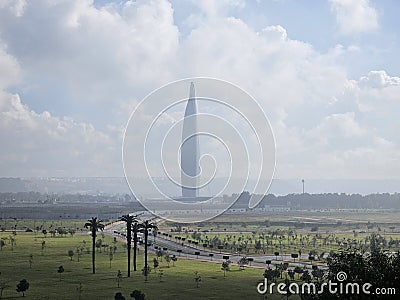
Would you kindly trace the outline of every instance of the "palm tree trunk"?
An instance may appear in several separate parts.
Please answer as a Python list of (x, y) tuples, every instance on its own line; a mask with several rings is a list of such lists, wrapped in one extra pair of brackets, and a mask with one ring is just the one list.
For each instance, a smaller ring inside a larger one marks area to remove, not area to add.
[(147, 250), (148, 236), (148, 232), (146, 227), (145, 229), (145, 233), (144, 231), (145, 237), (145, 276), (147, 280), (148, 267), (147, 256)]
[(133, 263), (134, 271), (136, 271), (136, 260), (137, 244), (137, 234), (135, 230), (134, 235), (134, 248), (133, 259)]
[(127, 236), (127, 242), (128, 258), (128, 275), (126, 276), (130, 277), (131, 267), (130, 263), (131, 259), (131, 234), (130, 229), (131, 231), (130, 227), (131, 227), (129, 223), (129, 229), (127, 228), (128, 229)]
[(96, 233), (93, 229), (92, 232), (92, 269), (94, 275), (95, 273), (95, 245)]

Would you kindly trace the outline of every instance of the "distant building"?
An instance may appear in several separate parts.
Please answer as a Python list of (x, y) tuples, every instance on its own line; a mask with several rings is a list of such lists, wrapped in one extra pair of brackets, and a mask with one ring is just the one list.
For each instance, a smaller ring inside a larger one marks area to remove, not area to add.
[(289, 206), (279, 205), (265, 205), (264, 207), (264, 211), (277, 212), (285, 212), (290, 211), (290, 207)]
[(182, 135), (181, 158), (181, 174), (182, 196), (184, 198), (198, 198), (198, 178), (196, 177), (199, 173), (199, 142), (197, 132), (197, 107), (194, 84), (192, 81), (190, 88), (189, 98), (186, 107), (184, 118)]

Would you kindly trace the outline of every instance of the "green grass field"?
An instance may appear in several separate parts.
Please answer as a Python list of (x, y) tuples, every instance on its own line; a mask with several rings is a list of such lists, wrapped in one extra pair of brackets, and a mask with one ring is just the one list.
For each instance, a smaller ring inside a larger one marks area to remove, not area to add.
[[(75, 253), (72, 262), (67, 254), (69, 249), (76, 251), (76, 246), (81, 245), (84, 239), (90, 248), (91, 239), (90, 235), (75, 234), (74, 236), (47, 238), (31, 233), (18, 233), (15, 237), (16, 243), (12, 252), (10, 241), (6, 240), (7, 244), (0, 253), (0, 282), (10, 285), (3, 292), (3, 299), (13, 299), (22, 297), (21, 293), (16, 293), (16, 286), (21, 279), (27, 279), (30, 284), (29, 290), (24, 294), (26, 299), (79, 299), (78, 286), (82, 284), (81, 299), (114, 299), (115, 292), (122, 292), (126, 299), (130, 299), (130, 293), (137, 288), (146, 294), (146, 299), (263, 299), (256, 291), (256, 284), (263, 279), (263, 269), (247, 268), (241, 272), (237, 266), (232, 266), (225, 279), (220, 264), (178, 258), (174, 266), (167, 267), (165, 260), (159, 263), (164, 272), (161, 283), (157, 273), (152, 270), (146, 283), (140, 271), (134, 272), (131, 278), (126, 278), (126, 254), (121, 243), (117, 243), (117, 251), (112, 260), (111, 269), (108, 252), (96, 253), (96, 275), (91, 274), (91, 255), (84, 250), (79, 262)], [(116, 277), (118, 270), (122, 271), (124, 277), (120, 283), (121, 287), (117, 287)], [(198, 271), (202, 279), (198, 289), (194, 279), (194, 271)], [(143, 253), (141, 249), (138, 259), (138, 271), (143, 268)], [(106, 235), (102, 240), (111, 246), (113, 239)], [(66, 271), (60, 275), (57, 271), (61, 264)], [(150, 254), (148, 263), (152, 268), (154, 256)], [(8, 238), (10, 233), (1, 233), (0, 238)], [(44, 239), (47, 242), (43, 252), (41, 244)], [(280, 299), (281, 296), (269, 296), (268, 299)], [(31, 253), (33, 257), (31, 269), (29, 261)]]
[[(122, 242), (116, 242), (117, 250), (110, 265), (108, 247), (96, 253), (96, 274), (92, 275), (91, 258), (91, 237), (83, 227), (85, 220), (63, 219), (58, 220), (2, 219), (0, 223), (1, 228), (20, 230), (15, 237), (16, 242), (12, 251), (11, 240), (12, 232), (0, 232), (0, 238), (7, 243), (0, 252), (0, 286), (9, 285), (3, 291), (3, 299), (23, 298), (21, 294), (16, 292), (16, 286), (21, 279), (27, 279), (31, 286), (26, 293), (26, 299), (80, 299), (108, 299), (114, 299), (115, 292), (121, 292), (126, 299), (130, 299), (130, 293), (137, 288), (146, 294), (146, 299), (271, 299), (282, 299), (282, 295), (270, 295), (266, 298), (257, 293), (256, 286), (263, 278), (263, 269), (249, 268), (239, 272), (239, 266), (232, 266), (225, 279), (220, 263), (179, 258), (174, 266), (167, 267), (165, 260), (159, 264), (164, 274), (160, 283), (158, 272), (151, 271), (146, 283), (141, 271), (143, 267), (143, 250), (140, 251), (138, 258), (138, 271), (133, 273), (131, 278), (127, 278), (127, 252)], [(277, 250), (282, 254), (296, 253), (300, 248), (305, 255), (314, 248), (319, 253), (340, 250), (335, 240), (355, 240), (361, 243), (373, 232), (382, 236), (387, 240), (399, 240), (398, 224), (393, 225), (391, 216), (387, 223), (377, 224), (372, 228), (368, 229), (365, 224), (359, 226), (354, 224), (346, 223), (332, 227), (325, 227), (321, 222), (316, 222), (319, 228), (317, 232), (310, 232), (311, 225), (301, 229), (290, 226), (273, 226), (267, 227), (262, 219), (231, 223), (215, 223), (204, 226), (190, 226), (192, 231), (214, 230), (201, 234), (199, 249), (203, 249), (202, 244), (206, 237), (210, 240), (216, 236), (222, 241), (239, 244), (238, 238), (249, 243), (249, 253), (243, 255), (254, 255), (254, 242), (260, 239), (260, 234), (270, 235), (273, 230), (281, 229), (281, 246), (277, 236), (269, 240), (271, 244), (265, 253), (270, 254)], [(41, 232), (42, 227), (48, 231), (57, 227), (77, 229), (74, 236), (69, 235), (52, 237), (48, 232), (46, 239)], [(170, 234), (173, 241), (178, 236), (193, 240), (192, 233), (173, 233), (169, 231), (175, 227), (161, 221), (161, 231)], [(103, 244), (114, 245), (113, 238), (99, 233), (97, 238), (103, 240)], [(123, 277), (120, 288), (117, 287), (116, 277), (118, 270), (122, 271)], [(197, 289), (194, 278), (196, 270), (203, 279)], [(77, 246), (84, 249), (79, 263), (76, 251)], [(298, 239), (288, 239), (288, 231), (298, 234)], [(309, 236), (305, 244), (301, 245), (299, 241), (301, 236)], [(149, 254), (149, 266), (153, 267), (154, 254)], [(67, 254), (70, 249), (76, 253), (71, 261)], [(25, 233), (26, 228), (34, 229), (39, 228), (38, 232)], [(61, 264), (66, 271), (60, 275), (57, 271)], [(400, 244), (396, 244), (389, 250), (397, 251)], [(332, 237), (324, 245), (323, 240), (328, 236)], [(30, 257), (32, 253), (32, 265), (30, 269)], [(81, 295), (78, 290), (81, 283), (82, 287)], [(296, 295), (289, 299), (300, 299)], [(42, 241), (46, 242), (42, 251)], [(318, 235), (314, 245), (313, 238)]]

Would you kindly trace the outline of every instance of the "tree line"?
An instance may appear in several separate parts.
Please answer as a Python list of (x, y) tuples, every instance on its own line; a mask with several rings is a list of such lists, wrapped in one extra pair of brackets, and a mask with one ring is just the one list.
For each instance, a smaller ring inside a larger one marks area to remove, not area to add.
[[(262, 199), (258, 207), (273, 206), (285, 206), (291, 209), (400, 209), (400, 193), (388, 194), (390, 193), (372, 194), (368, 195), (336, 193), (312, 194), (305, 193), (303, 194), (290, 194), (281, 196), (277, 196), (272, 194), (264, 195), (253, 195)], [(249, 192), (245, 191), (240, 194), (233, 194), (229, 197), (225, 196), (225, 200), (231, 200), (233, 197), (238, 199), (232, 208), (247, 208), (251, 195)]]

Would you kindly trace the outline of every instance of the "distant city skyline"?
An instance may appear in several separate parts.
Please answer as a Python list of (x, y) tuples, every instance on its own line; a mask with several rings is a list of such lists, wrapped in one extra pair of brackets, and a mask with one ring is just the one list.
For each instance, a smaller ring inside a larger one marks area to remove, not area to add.
[[(50, 178), (23, 178), (22, 180), (6, 178), (0, 178), (0, 192), (36, 191), (44, 193), (82, 193), (97, 194), (101, 192), (108, 194), (131, 194), (124, 177), (115, 177), (111, 178), (103, 177), (99, 178), (93, 177), (91, 178), (57, 178), (57, 180)], [(307, 179), (307, 189), (305, 192), (310, 194), (329, 193), (334, 193), (359, 194), (364, 195), (378, 193), (399, 193), (400, 180), (350, 180), (346, 179), (338, 180)], [(274, 179), (268, 192), (270, 194), (278, 195), (297, 194), (301, 194), (302, 190), (302, 183), (300, 178), (296, 179)], [(146, 180), (138, 180), (137, 191), (138, 196), (150, 196), (152, 186), (146, 185)], [(216, 193), (225, 180), (221, 178), (216, 178), (210, 186), (209, 193)], [(171, 195), (180, 196), (181, 190), (177, 186), (174, 190), (166, 190)], [(228, 195), (239, 192), (232, 189), (225, 191)], [(164, 180), (155, 178), (158, 183), (162, 184)]]

